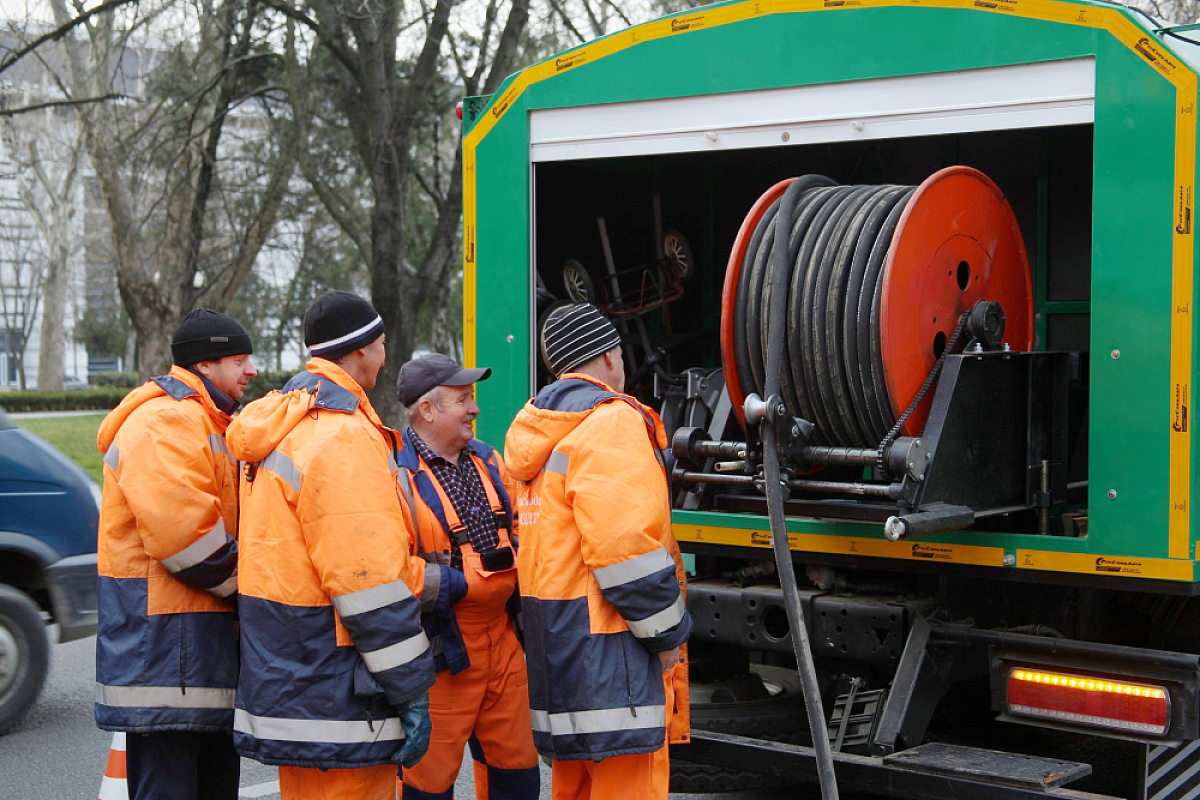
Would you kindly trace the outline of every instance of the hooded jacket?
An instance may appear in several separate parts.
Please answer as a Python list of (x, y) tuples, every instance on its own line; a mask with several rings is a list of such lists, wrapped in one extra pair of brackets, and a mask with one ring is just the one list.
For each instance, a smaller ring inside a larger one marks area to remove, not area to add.
[(169, 730), (226, 731), (231, 728), (238, 663), (233, 597), (237, 589), (237, 468), (223, 437), (231, 418), (217, 408), (197, 375), (175, 366), (168, 375), (156, 377), (129, 394), (102, 422), (96, 443), (104, 455), (104, 482), (98, 538), (98, 600), (96, 720), (101, 729), (143, 733)]
[(505, 439), (505, 459), (509, 472), (518, 482), (515, 500), (521, 533), (518, 563), (535, 744), (542, 753), (558, 760), (593, 759), (659, 750), (664, 744), (668, 719), (671, 741), (684, 741), (688, 730), (686, 668), (674, 669), (676, 708), (667, 709), (660, 663), (655, 654), (685, 643), (693, 626), (684, 599), (685, 574), (670, 524), (668, 485), (659, 450), (667, 444), (661, 422), (653, 411), (587, 375), (569, 374), (547, 387), (519, 412)]
[(282, 389), (248, 405), (227, 433), (232, 454), (247, 464), (242, 483), (242, 546), (239, 570), (242, 655), (233, 738), (239, 753), (268, 764), (321, 768), (353, 768), (388, 763), (404, 743), (398, 708), (427, 690), (434, 681), (432, 660), (419, 618), (419, 602), (411, 590), (409, 564), (411, 533), (396, 483), (393, 432), (383, 425), (360, 386), (335, 363), (316, 357)]

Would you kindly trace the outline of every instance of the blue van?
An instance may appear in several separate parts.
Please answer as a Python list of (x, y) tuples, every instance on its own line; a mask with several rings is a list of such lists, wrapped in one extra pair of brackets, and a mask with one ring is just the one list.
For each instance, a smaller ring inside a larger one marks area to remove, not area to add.
[(77, 465), (47, 443), (16, 424), (0, 408), (0, 735), (15, 726), (34, 704), (44, 684), (49, 666), (49, 622), (58, 623), (60, 643), (94, 634), (97, 621), (96, 583), (97, 565), (96, 549), (100, 492), (95, 482)]

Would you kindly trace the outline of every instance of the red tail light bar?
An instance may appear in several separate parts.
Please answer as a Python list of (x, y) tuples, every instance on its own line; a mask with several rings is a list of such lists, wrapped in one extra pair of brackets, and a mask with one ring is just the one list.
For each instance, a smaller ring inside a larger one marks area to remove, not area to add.
[(1121, 681), (1102, 676), (1014, 667), (1009, 669), (1006, 690), (1006, 711), (1014, 715), (1039, 718), (1067, 724), (1103, 728), (1141, 736), (1166, 736), (1171, 724), (1171, 695), (1166, 687)]

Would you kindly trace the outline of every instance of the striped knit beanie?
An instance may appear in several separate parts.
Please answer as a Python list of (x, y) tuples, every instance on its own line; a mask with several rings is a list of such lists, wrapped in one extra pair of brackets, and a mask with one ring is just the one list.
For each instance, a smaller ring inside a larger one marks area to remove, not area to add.
[(352, 293), (334, 290), (328, 290), (319, 296), (305, 314), (303, 323), (305, 344), (313, 356), (328, 359), (335, 359), (371, 343), (384, 334), (384, 324), (380, 316), (368, 301)]
[(553, 313), (547, 321), (543, 329), (541, 346), (544, 358), (552, 373), (557, 377), (595, 357), (607, 352), (621, 343), (620, 335), (611, 321), (592, 303), (579, 303), (565, 306)]

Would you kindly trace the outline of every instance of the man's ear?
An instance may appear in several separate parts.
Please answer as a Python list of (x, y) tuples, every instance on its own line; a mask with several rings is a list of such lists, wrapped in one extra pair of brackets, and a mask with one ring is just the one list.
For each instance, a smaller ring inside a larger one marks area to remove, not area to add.
[(421, 418), (428, 422), (433, 422), (433, 414), (432, 410), (433, 402), (431, 398), (422, 398), (418, 404), (418, 412)]

